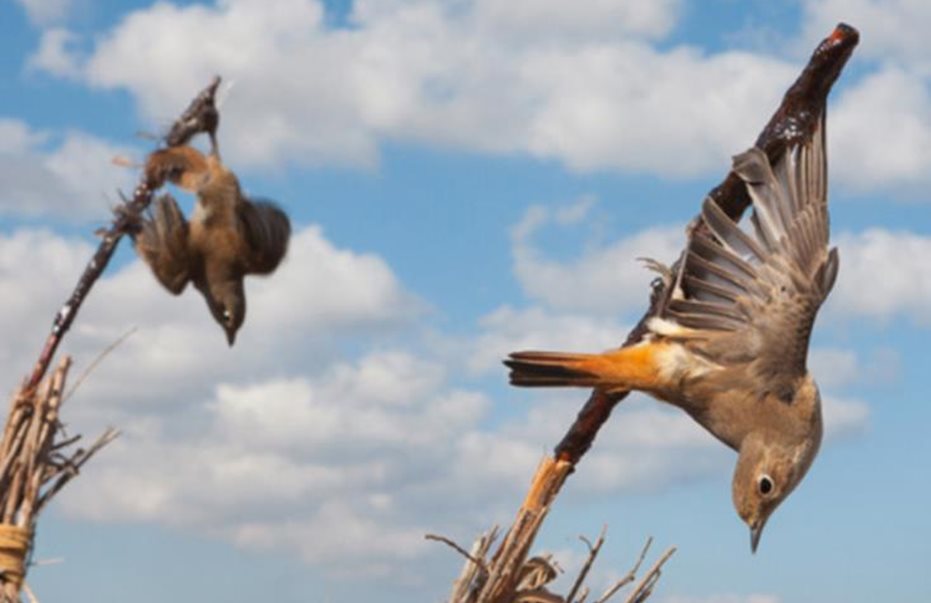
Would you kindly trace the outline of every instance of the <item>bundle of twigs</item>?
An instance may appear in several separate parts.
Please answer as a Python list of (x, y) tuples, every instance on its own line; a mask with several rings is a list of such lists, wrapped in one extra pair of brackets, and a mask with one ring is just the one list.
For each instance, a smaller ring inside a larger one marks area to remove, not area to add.
[(59, 419), (60, 407), (65, 398), (64, 389), (68, 370), (71, 364), (70, 358), (65, 356), (51, 375), (42, 380), (37, 388), (22, 389), (13, 397), (0, 448), (0, 586), (1, 601), (16, 601), (24, 582), (34, 531), (39, 514), (62, 487), (77, 475), (82, 465), (104, 446), (117, 437), (118, 432), (110, 427), (88, 448), (75, 447), (81, 436), (68, 437)]
[[(544, 459), (532, 480), (530, 489), (513, 523), (496, 551), (488, 557), (496, 530), (477, 539), (472, 553), (465, 553), (468, 561), (452, 589), (449, 603), (522, 603), (531, 601), (576, 603), (571, 597), (525, 599), (521, 583), (530, 549), (547, 514), (566, 480), (589, 449), (616, 404), (627, 396), (627, 392), (611, 394), (595, 389), (552, 455)], [(826, 107), (827, 96), (858, 42), (860, 34), (853, 28), (841, 23), (816, 49), (802, 73), (786, 93), (780, 105), (757, 139), (756, 146), (765, 151), (772, 162), (792, 144), (809, 139)], [(747, 191), (738, 177), (730, 171), (723, 182), (708, 194), (731, 219), (738, 220), (751, 203)], [(634, 345), (645, 336), (647, 320), (653, 315), (663, 292), (656, 288), (645, 316), (629, 335), (624, 345)], [(652, 589), (644, 590), (628, 601), (644, 601)], [(673, 548), (661, 556), (656, 571), (671, 554)]]
[[(164, 174), (144, 174), (132, 195), (116, 208), (110, 227), (99, 232), (101, 240), (72, 293), (57, 314), (41, 352), (29, 375), (13, 396), (0, 443), (0, 603), (17, 602), (21, 591), (34, 598), (25, 582), (38, 515), (67, 482), (74, 478), (83, 464), (119, 434), (110, 427), (88, 448), (75, 447), (81, 436), (69, 437), (59, 419), (60, 406), (66, 398), (63, 392), (71, 360), (65, 356), (51, 375), (47, 376), (48, 369), (58, 347), (90, 291), (107, 266), (119, 242), (150, 204), (153, 193), (164, 184)], [(214, 98), (220, 80), (216, 78), (192, 102), (163, 139), (167, 146), (183, 145), (196, 134), (205, 132), (213, 136), (219, 120)]]
[[(467, 552), (448, 539), (440, 536), (427, 535), (428, 539), (444, 542), (455, 549), (468, 559), (460, 575), (453, 584), (451, 602), (468, 601), (506, 601), (510, 603), (586, 603), (593, 590), (585, 581), (605, 541), (605, 529), (594, 544), (584, 537), (579, 537), (588, 548), (588, 555), (566, 595), (559, 595), (551, 591), (548, 585), (556, 579), (562, 570), (549, 554), (525, 559), (509, 558), (508, 562), (488, 560), (488, 553), (497, 536), (497, 528), (493, 529), (476, 540), (471, 551)], [(675, 547), (668, 548), (638, 581), (637, 575), (652, 543), (652, 538), (648, 538), (635, 564), (623, 577), (612, 584), (597, 598), (592, 599), (592, 603), (606, 603), (621, 593), (622, 589), (636, 582), (624, 601), (628, 603), (642, 603), (649, 598), (662, 573), (662, 567), (675, 552)], [(512, 577), (505, 570), (510, 568), (517, 568)], [(507, 584), (514, 584), (510, 591), (503, 591)]]

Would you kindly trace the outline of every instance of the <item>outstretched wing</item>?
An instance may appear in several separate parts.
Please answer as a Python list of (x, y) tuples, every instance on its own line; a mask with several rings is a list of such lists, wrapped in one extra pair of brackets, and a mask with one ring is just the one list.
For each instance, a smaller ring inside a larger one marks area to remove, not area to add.
[(244, 199), (237, 207), (247, 246), (247, 252), (245, 260), (245, 272), (253, 274), (268, 274), (274, 271), (286, 254), (290, 237), (291, 227), (288, 215), (274, 203), (267, 201), (254, 201)]
[(773, 167), (764, 152), (754, 147), (734, 158), (733, 170), (745, 183), (753, 203), (752, 234), (745, 232), (709, 198), (705, 200), (700, 218), (708, 229), (695, 228), (679, 266), (675, 287), (661, 314), (685, 327), (719, 332), (713, 356), (750, 360), (765, 382), (779, 389), (779, 396), (787, 392), (792, 382), (806, 371), (807, 346), (816, 313), (831, 290), (839, 267), (836, 248), (828, 250), (829, 224), (827, 205), (827, 173), (822, 119), (810, 141), (789, 148)]
[(190, 277), (190, 253), (188, 243), (188, 224), (175, 199), (167, 193), (156, 198), (151, 216), (143, 221), (141, 230), (135, 237), (136, 251), (149, 266), (159, 282), (174, 295), (182, 293)]

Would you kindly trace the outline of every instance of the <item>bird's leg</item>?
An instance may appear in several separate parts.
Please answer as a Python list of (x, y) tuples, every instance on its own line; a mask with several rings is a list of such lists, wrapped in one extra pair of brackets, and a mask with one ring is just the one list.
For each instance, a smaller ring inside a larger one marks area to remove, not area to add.
[(218, 144), (216, 135), (215, 130), (211, 130), (208, 134), (210, 142), (210, 154), (217, 159), (218, 163), (220, 161), (220, 157)]
[[(119, 193), (123, 202), (112, 209), (115, 216), (114, 225), (121, 232), (134, 237), (142, 230), (142, 219), (140, 213), (132, 209), (129, 204), (130, 200), (125, 197), (122, 193)], [(100, 229), (94, 233), (101, 237), (106, 235), (106, 229)]]

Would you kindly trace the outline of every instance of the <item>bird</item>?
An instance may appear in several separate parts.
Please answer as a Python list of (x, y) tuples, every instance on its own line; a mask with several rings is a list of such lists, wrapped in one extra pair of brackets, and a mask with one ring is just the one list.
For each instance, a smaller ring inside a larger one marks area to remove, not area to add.
[(733, 157), (732, 170), (743, 182), (753, 205), (749, 227), (734, 222), (710, 197), (705, 197), (700, 214), (690, 226), (684, 251), (670, 268), (653, 261), (649, 262), (660, 272), (660, 303), (646, 323), (646, 333), (640, 342), (598, 354), (525, 351), (512, 353), (503, 363), (510, 368), (510, 384), (525, 387), (573, 386), (595, 388), (607, 393), (637, 390), (682, 409), (711, 434), (738, 453), (731, 489), (734, 508), (750, 530), (751, 550), (756, 552), (766, 521), (803, 479), (818, 453), (824, 431), (819, 387), (807, 367), (808, 346), (816, 315), (834, 285), (839, 267), (837, 247), (829, 248), (829, 219), (827, 199), (827, 166), (822, 115), (810, 139), (789, 145), (772, 163), (764, 152), (755, 147)]
[(273, 273), (286, 255), (291, 232), (290, 220), (282, 209), (270, 201), (251, 199), (243, 195), (237, 176), (220, 161), (215, 141), (211, 136), (212, 147), (208, 155), (187, 144), (159, 149), (149, 155), (144, 169), (148, 182), (171, 181), (183, 190), (195, 192), (197, 200), (189, 222), (174, 198), (167, 193), (157, 197), (148, 216), (143, 218), (133, 234), (136, 251), (162, 285), (174, 295), (180, 295), (190, 281), (203, 296), (212, 316), (224, 331), (229, 347), (234, 345), (237, 333), (245, 320), (246, 304), (244, 277), (251, 274), (264, 275)]

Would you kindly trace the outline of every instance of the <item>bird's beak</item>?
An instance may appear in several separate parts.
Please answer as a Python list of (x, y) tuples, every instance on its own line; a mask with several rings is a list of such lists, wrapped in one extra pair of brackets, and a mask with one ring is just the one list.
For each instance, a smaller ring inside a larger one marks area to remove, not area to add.
[(765, 523), (761, 521), (755, 525), (750, 528), (751, 548), (752, 554), (756, 552), (761, 536)]
[(233, 346), (236, 338), (236, 334), (235, 330), (231, 329), (226, 329), (225, 331), (229, 347)]

